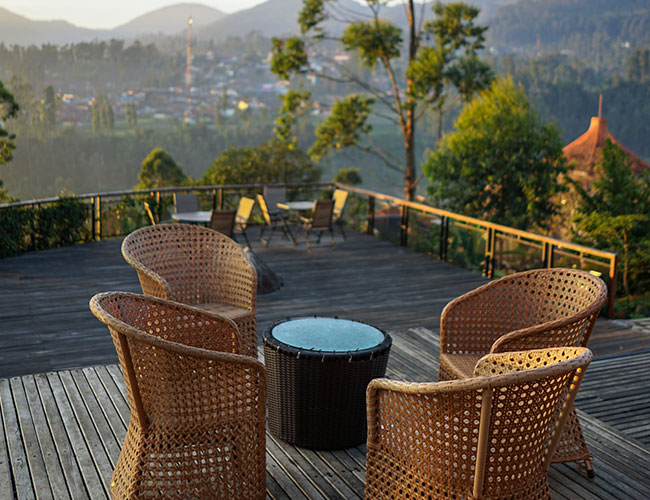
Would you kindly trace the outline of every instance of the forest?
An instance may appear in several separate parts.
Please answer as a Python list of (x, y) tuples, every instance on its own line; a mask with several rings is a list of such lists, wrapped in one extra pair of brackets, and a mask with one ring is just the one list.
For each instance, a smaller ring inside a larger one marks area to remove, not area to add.
[[(259, 99), (265, 106), (215, 118), (214, 110), (190, 122), (181, 116), (153, 119), (138, 105), (137, 116), (127, 117), (129, 106), (118, 108), (118, 100), (128, 89), (159, 88), (182, 85), (185, 61), (183, 39), (170, 37), (128, 44), (120, 40), (74, 44), (20, 47), (0, 45), (0, 79), (14, 95), (21, 109), (17, 117), (7, 121), (7, 128), (17, 136), (13, 161), (0, 172), (9, 195), (20, 200), (61, 194), (127, 189), (135, 185), (142, 160), (155, 147), (164, 147), (191, 177), (199, 180), (217, 155), (231, 146), (257, 146), (271, 138), (273, 122), (281, 106), (281, 98), (261, 95), (252, 85), (261, 81), (278, 81), (263, 67), (271, 46), (270, 40), (254, 32), (244, 37), (231, 37), (221, 42), (197, 41), (193, 63), (197, 74), (196, 84), (220, 88), (218, 95), (205, 102), (206, 110), (225, 105), (222, 93), (237, 87), (239, 96), (229, 98), (233, 107), (239, 99)], [(527, 95), (544, 119), (555, 123), (567, 143), (582, 134), (597, 111), (598, 97), (602, 92), (609, 130), (633, 151), (646, 158), (650, 157), (650, 122), (650, 45), (624, 51), (625, 57), (619, 62), (590, 60), (587, 54), (567, 54), (552, 50), (527, 55), (512, 53), (495, 55), (486, 50), (483, 56), (497, 75), (510, 75), (525, 87)], [(373, 157), (351, 149), (331, 155), (322, 162), (323, 178), (331, 178), (339, 168), (359, 167), (365, 187), (400, 194), (400, 176)], [(64, 119), (62, 98), (69, 91), (93, 100), (102, 99), (116, 108), (111, 127), (94, 128), (91, 107), (77, 115), (74, 124)], [(429, 111), (418, 126), (416, 159), (423, 161), (426, 150), (435, 148), (437, 115)], [(390, 153), (400, 149), (401, 141), (391, 121), (374, 118), (371, 138)], [(298, 142), (306, 150), (314, 140), (314, 131), (323, 118), (316, 112), (302, 116), (296, 133)], [(323, 80), (310, 83), (310, 90), (323, 107), (349, 90)], [(460, 108), (459, 99), (450, 99), (442, 123), (444, 131), (450, 131)], [(54, 90), (54, 103), (46, 103), (48, 88)], [(365, 70), (365, 78), (377, 78), (372, 72)]]

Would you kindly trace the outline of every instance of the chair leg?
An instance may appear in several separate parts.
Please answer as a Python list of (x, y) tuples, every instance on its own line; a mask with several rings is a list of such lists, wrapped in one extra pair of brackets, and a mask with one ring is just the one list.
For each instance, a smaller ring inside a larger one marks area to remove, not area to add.
[(336, 222), (340, 230), (344, 240), (348, 239), (347, 238), (346, 235), (344, 231), (342, 222), (340, 220)]
[(269, 235), (267, 239), (264, 244), (265, 244), (265, 247), (268, 247), (275, 229), (275, 225), (272, 225), (270, 231)]
[(261, 228), (259, 236), (259, 241), (261, 241), (263, 240), (263, 236), (266, 230), (267, 226), (267, 224), (266, 224)]
[(330, 227), (329, 230), (331, 237), (332, 242), (332, 246), (333, 248), (335, 247), (335, 243), (334, 232), (333, 228)]
[(305, 235), (307, 251), (310, 253), (311, 253), (311, 247), (310, 249), (309, 239), (311, 231), (309, 229), (305, 229)]
[(284, 235), (288, 238), (293, 241), (294, 245), (294, 246), (298, 244), (297, 243), (296, 239), (293, 234), (287, 220), (283, 220), (283, 225), (282, 227)]

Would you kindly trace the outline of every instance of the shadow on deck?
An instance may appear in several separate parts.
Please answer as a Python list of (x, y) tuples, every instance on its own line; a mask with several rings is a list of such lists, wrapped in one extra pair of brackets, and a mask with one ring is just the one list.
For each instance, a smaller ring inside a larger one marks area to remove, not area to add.
[[(94, 293), (111, 290), (140, 291), (136, 274), (121, 258), (118, 239), (85, 245), (33, 253), (0, 261), (0, 378), (0, 399), (3, 431), (0, 435), (0, 498), (107, 498), (111, 473), (117, 459), (129, 416), (123, 383), (108, 330), (89, 312), (87, 302)], [(332, 315), (362, 320), (391, 332), (394, 342), (388, 369), (390, 378), (425, 381), (436, 379), (439, 317), (444, 306), (453, 298), (485, 282), (480, 275), (364, 235), (350, 232), (347, 242), (338, 237), (333, 250), (326, 235), (310, 255), (302, 246), (297, 249), (277, 238), (268, 249), (255, 245), (256, 252), (284, 281), (284, 286), (273, 294), (258, 296), (258, 317), (260, 333), (271, 321), (289, 316)], [(597, 476), (593, 482), (574, 471), (571, 464), (553, 465), (549, 474), (554, 498), (647, 498), (650, 484), (650, 389), (646, 382), (650, 373), (650, 345), (647, 334), (605, 320), (599, 321), (590, 346), (597, 356), (586, 375), (577, 403)], [(267, 482), (269, 498), (288, 499), (354, 498), (363, 497), (365, 447), (333, 452), (320, 452), (292, 447), (268, 435), (267, 440)]]

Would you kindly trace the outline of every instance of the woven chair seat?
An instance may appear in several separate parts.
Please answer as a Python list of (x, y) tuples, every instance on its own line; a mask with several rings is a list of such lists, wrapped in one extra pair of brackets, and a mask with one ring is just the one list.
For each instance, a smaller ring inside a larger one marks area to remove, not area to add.
[(473, 376), (474, 369), (477, 363), (483, 356), (483, 354), (474, 355), (472, 354), (454, 354), (440, 353), (440, 367), (447, 372), (444, 377), (438, 377), (442, 380), (452, 380), (470, 378)]
[[(439, 381), (471, 378), (474, 366), (482, 354), (567, 346), (577, 346), (586, 347), (595, 323), (607, 295), (607, 287), (601, 279), (585, 271), (571, 269), (554, 268), (534, 270), (518, 273), (493, 281), (455, 299), (446, 306), (441, 316)], [(593, 472), (590, 456), (575, 411), (572, 407), (571, 413), (553, 461), (576, 461), (593, 478)]]
[(234, 321), (242, 320), (254, 316), (254, 313), (247, 309), (221, 303), (202, 303), (198, 304), (195, 304), (195, 307), (223, 316)]

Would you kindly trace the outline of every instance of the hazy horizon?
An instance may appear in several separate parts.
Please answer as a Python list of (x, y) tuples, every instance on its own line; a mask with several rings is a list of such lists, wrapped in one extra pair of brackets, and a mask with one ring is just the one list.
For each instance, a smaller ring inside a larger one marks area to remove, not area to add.
[(61, 0), (54, 2), (50, 0), (1, 0), (0, 6), (14, 13), (36, 21), (64, 20), (79, 27), (93, 29), (111, 29), (128, 22), (141, 15), (168, 6), (183, 3), (195, 3), (205, 5), (229, 13), (245, 9), (264, 2), (266, 0), (201, 0), (197, 1), (187, 0), (114, 0), (110, 2), (94, 0)]

